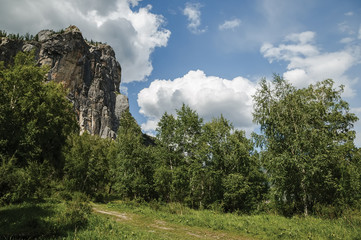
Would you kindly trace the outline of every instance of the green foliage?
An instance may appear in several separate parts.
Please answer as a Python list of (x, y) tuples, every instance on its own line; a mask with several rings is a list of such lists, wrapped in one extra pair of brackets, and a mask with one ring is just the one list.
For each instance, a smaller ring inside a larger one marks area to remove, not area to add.
[(7, 161), (3, 161), (0, 167), (0, 206), (6, 204), (20, 202), (34, 197), (40, 199), (50, 196), (52, 193), (52, 184), (54, 181), (54, 169), (46, 162), (42, 163), (34, 162), (35, 161), (29, 162), (27, 166), (22, 168), (17, 166), (16, 167), (14, 159)]
[(154, 178), (154, 182), (155, 190), (158, 194), (160, 200), (166, 202), (170, 201), (170, 196), (172, 188), (172, 171), (163, 166), (158, 167), (160, 168), (155, 169)]
[(223, 179), (224, 195), (224, 202), (228, 209), (236, 210), (237, 209), (249, 209), (248, 204), (252, 203), (251, 199), (248, 199), (249, 195), (248, 192), (250, 192), (250, 187), (247, 180), (240, 174), (229, 174)]
[(27, 196), (28, 191), (24, 191), (23, 186), (25, 179), (25, 174), (24, 170), (16, 167), (13, 160), (7, 161), (3, 160), (0, 169), (0, 193), (1, 191), (0, 200), (0, 205), (8, 204), (10, 203), (17, 202)]
[(7, 37), (7, 32), (4, 30), (0, 30), (0, 38), (5, 37)]
[(62, 151), (68, 134), (78, 129), (71, 103), (65, 97), (66, 93), (61, 85), (51, 82), (46, 84), (43, 79), (48, 69), (37, 67), (34, 58), (34, 53), (20, 53), (15, 56), (14, 65), (7, 68), (1, 63), (0, 68), (0, 155), (1, 162), (0, 169), (1, 178), (0, 183), (0, 203), (7, 203), (20, 201), (25, 198), (36, 197), (43, 197), (51, 195), (50, 184), (62, 170), (64, 162)]
[(160, 171), (167, 175), (168, 181), (156, 181), (157, 187), (159, 189), (167, 189), (169, 192), (161, 192), (160, 195), (170, 201), (178, 201), (182, 202), (186, 201), (190, 202), (194, 202), (191, 191), (194, 189), (191, 185), (195, 183), (197, 175), (193, 171), (191, 165), (195, 164), (194, 159), (196, 149), (198, 145), (201, 133), (201, 129), (203, 120), (199, 118), (198, 114), (187, 106), (183, 105), (181, 109), (177, 110), (177, 119), (172, 115), (164, 114), (158, 124), (157, 132), (157, 142), (158, 146), (157, 153), (157, 160), (158, 166), (161, 170), (157, 170), (158, 178), (163, 178), (166, 176), (159, 176)]
[(16, 159), (16, 166), (25, 166), (31, 161), (36, 161), (40, 163), (47, 161), (57, 169), (62, 169), (63, 161), (61, 151), (67, 137), (70, 133), (75, 131), (77, 126), (74, 113), (71, 104), (65, 97), (66, 93), (62, 86), (53, 82), (47, 83), (43, 81), (48, 69), (37, 67), (34, 58), (34, 53), (26, 53), (19, 52), (15, 58), (14, 65), (8, 68), (0, 67), (0, 92), (2, 93), (0, 97), (0, 153), (6, 159)]
[(143, 135), (139, 126), (129, 112), (124, 112), (120, 120), (120, 124), (116, 141), (113, 145), (111, 160), (111, 182), (113, 183), (112, 190), (124, 198), (151, 200), (154, 196), (154, 186), (153, 182), (154, 166), (154, 161), (152, 156), (150, 147), (145, 147)]
[(238, 210), (248, 212), (254, 210), (263, 199), (267, 191), (265, 175), (260, 170), (260, 165), (256, 157), (253, 152), (253, 145), (251, 141), (247, 139), (243, 131), (235, 130), (229, 122), (221, 116), (220, 118), (214, 119), (210, 122), (205, 124), (203, 128), (202, 139), (202, 147), (198, 148), (200, 150), (198, 155), (208, 172), (206, 180), (207, 185), (209, 203), (217, 201), (224, 201), (224, 208), (228, 211), (233, 211)]
[(24, 41), (24, 40), (26, 41), (37, 40), (36, 37), (38, 36), (34, 36), (28, 33), (24, 34), (26, 35), (14, 34), (9, 34), (4, 30), (0, 30), (0, 38), (4, 37), (7, 38), (14, 40), (19, 40)]
[(111, 143), (109, 139), (102, 139), (98, 136), (92, 136), (86, 132), (82, 135), (74, 135), (69, 139), (68, 148), (65, 152), (65, 159), (66, 161), (64, 169), (64, 176), (66, 189), (73, 191), (77, 191), (82, 192), (95, 199), (96, 199), (107, 193), (107, 189), (110, 176), (109, 175), (109, 167), (108, 152), (109, 152)]
[[(236, 130), (223, 116), (203, 125), (203, 120), (192, 110), (187, 106), (183, 105), (181, 109), (177, 110), (177, 117), (164, 113), (157, 127), (157, 160), (158, 166), (156, 170), (155, 180), (156, 188), (161, 199), (186, 203), (193, 207), (200, 208), (214, 206), (214, 203), (225, 203), (221, 205), (228, 211), (240, 210), (245, 211), (250, 211), (257, 208), (257, 204), (261, 202), (267, 190), (264, 175), (260, 170), (260, 166), (253, 154), (253, 145), (245, 136), (244, 132)], [(245, 196), (239, 200), (241, 190)], [(247, 198), (247, 203), (242, 202)], [(237, 179), (231, 178), (237, 175)]]
[(263, 136), (258, 138), (263, 140), (265, 150), (262, 154), (263, 163), (270, 177), (275, 200), (280, 207), (290, 213), (303, 211), (306, 216), (315, 204), (335, 205), (351, 204), (360, 197), (360, 188), (359, 181), (360, 171), (356, 149), (353, 143), (356, 132), (352, 130), (353, 124), (357, 119), (355, 115), (349, 112), (349, 106), (341, 97), (342, 90), (333, 90), (333, 80), (326, 80), (302, 89), (297, 89), (276, 74), (271, 85), (264, 80), (260, 83), (260, 87), (254, 97), (255, 102), (254, 121), (260, 124)]
[(46, 201), (38, 202), (40, 201), (27, 202), (20, 204), (15, 204), (0, 208), (0, 236), (5, 239), (53, 239), (67, 236), (70, 232), (75, 232), (87, 226), (91, 212), (91, 208), (89, 204), (80, 199), (67, 202), (62, 202), (49, 199)]
[(76, 200), (68, 201), (66, 203), (66, 207), (64, 212), (59, 216), (60, 220), (63, 224), (67, 226), (71, 226), (77, 229), (86, 225), (87, 225), (89, 216), (91, 212), (91, 208), (90, 204), (82, 199), (74, 199)]
[(87, 39), (84, 40), (87, 42), (88, 46), (89, 45), (98, 47), (100, 45), (105, 44), (107, 43), (98, 42), (100, 41), (94, 41), (92, 38), (90, 41)]
[(186, 162), (191, 162), (193, 157), (195, 153), (194, 152), (198, 145), (201, 134), (202, 128), (203, 119), (199, 117), (197, 113), (189, 107), (183, 104), (182, 108), (176, 111), (177, 113), (176, 126), (174, 130), (175, 132), (175, 137), (174, 142), (176, 146), (176, 151), (180, 151), (184, 157)]

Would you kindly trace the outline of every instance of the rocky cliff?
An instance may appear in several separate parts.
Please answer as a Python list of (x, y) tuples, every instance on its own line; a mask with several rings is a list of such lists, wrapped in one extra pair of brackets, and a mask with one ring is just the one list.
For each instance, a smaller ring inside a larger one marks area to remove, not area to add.
[(77, 27), (71, 26), (61, 32), (55, 32), (51, 30), (44, 30), (38, 33), (36, 37), (32, 40), (27, 41), (19, 39), (0, 38), (0, 60), (8, 64), (18, 51), (28, 51), (35, 50), (37, 62), (41, 65), (47, 65), (51, 68), (48, 74), (48, 81), (54, 81), (62, 83), (69, 91), (68, 96), (69, 100), (73, 103), (79, 124), (81, 132), (87, 131), (91, 134), (97, 134), (104, 138), (107, 137), (115, 138), (122, 112), (130, 108), (127, 97), (119, 93), (119, 86), (121, 79), (121, 68), (115, 57), (113, 49), (108, 45), (100, 43), (95, 43), (86, 41)]

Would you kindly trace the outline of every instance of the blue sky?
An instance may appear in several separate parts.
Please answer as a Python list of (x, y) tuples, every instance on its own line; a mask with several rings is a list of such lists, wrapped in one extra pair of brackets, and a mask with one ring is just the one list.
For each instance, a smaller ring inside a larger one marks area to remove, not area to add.
[[(263, 76), (271, 80), (273, 72), (282, 75), (298, 87), (304, 87), (309, 84), (329, 78), (333, 78), (337, 85), (345, 84), (345, 92), (343, 96), (350, 104), (352, 111), (361, 117), (361, 0), (306, 0), (302, 1), (290, 0), (202, 0), (198, 1), (168, 0), (116, 0), (100, 1), (94, 0), (30, 1), (22, 0), (14, 1), (0, 0), (0, 28), (9, 32), (30, 33), (34, 34), (43, 29), (61, 29), (73, 24), (78, 26), (86, 38), (107, 42), (113, 47), (123, 70), (122, 91), (128, 94), (131, 112), (145, 132), (152, 132), (156, 126), (157, 121), (165, 111), (172, 113), (184, 103), (188, 104), (207, 120), (222, 114), (234, 123), (237, 128), (244, 129), (249, 133), (258, 127), (252, 123), (252, 95), (257, 87), (257, 83)], [(354, 125), (358, 133), (357, 145), (361, 147), (361, 125), (360, 121)]]

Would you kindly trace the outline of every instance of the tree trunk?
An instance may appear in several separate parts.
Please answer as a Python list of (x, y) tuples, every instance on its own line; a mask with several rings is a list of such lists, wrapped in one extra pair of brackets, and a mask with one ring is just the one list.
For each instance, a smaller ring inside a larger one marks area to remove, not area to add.
[(307, 216), (308, 216), (308, 212), (307, 197), (307, 192), (306, 187), (304, 181), (305, 183), (305, 170), (304, 168), (302, 169), (303, 177), (301, 182), (301, 186), (303, 194), (303, 199), (304, 211), (304, 215)]

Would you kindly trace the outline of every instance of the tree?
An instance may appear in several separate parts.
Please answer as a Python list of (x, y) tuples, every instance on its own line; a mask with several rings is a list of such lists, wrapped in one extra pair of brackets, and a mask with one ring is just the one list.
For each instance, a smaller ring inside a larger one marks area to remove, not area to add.
[(160, 181), (156, 181), (157, 189), (169, 189), (170, 191), (168, 198), (172, 201), (178, 201), (183, 202), (186, 200), (192, 202), (192, 198), (195, 194), (196, 188), (194, 184), (198, 182), (195, 178), (199, 176), (193, 172), (199, 169), (199, 164), (196, 163), (194, 155), (198, 146), (202, 128), (203, 119), (199, 117), (197, 113), (189, 107), (183, 104), (181, 108), (175, 111), (178, 113), (176, 118), (172, 115), (165, 113), (162, 117), (158, 124), (157, 135), (158, 152), (162, 154), (158, 154), (158, 164), (157, 177), (161, 173), (168, 174), (168, 171), (164, 171), (164, 169), (170, 170), (171, 182)]
[(196, 155), (202, 164), (203, 169), (206, 173), (203, 178), (205, 182), (199, 181), (205, 185), (206, 192), (204, 195), (204, 201), (209, 204), (218, 201), (223, 201), (225, 210), (228, 211), (233, 211), (237, 210), (245, 212), (249, 212), (255, 209), (264, 198), (267, 188), (265, 176), (261, 171), (260, 164), (254, 152), (253, 144), (250, 140), (246, 138), (244, 131), (236, 130), (228, 120), (221, 116), (204, 125), (201, 139), (201, 143)]
[(250, 209), (253, 202), (250, 198), (251, 187), (250, 187), (249, 183), (245, 177), (241, 174), (235, 173), (227, 175), (226, 175), (222, 182), (223, 183), (224, 193), (224, 203), (227, 210), (246, 210)]
[(182, 153), (188, 163), (194, 155), (194, 151), (197, 147), (201, 134), (203, 122), (203, 119), (199, 117), (199, 115), (193, 110), (190, 107), (183, 104), (181, 109), (177, 110), (177, 115), (175, 132), (175, 136), (176, 144), (178, 148)]
[(16, 166), (26, 166), (29, 161), (35, 161), (40, 163), (47, 161), (58, 170), (63, 168), (63, 162), (61, 151), (69, 134), (77, 130), (77, 125), (74, 112), (70, 101), (66, 99), (66, 93), (62, 85), (52, 82), (44, 82), (47, 71), (47, 67), (37, 67), (34, 58), (34, 53), (24, 53), (20, 52), (15, 56), (14, 65), (5, 68), (3, 64), (0, 65), (0, 154), (9, 159), (16, 159)]
[(45, 82), (45, 77), (48, 70), (46, 67), (38, 67), (34, 59), (34, 53), (25, 53), (19, 52), (14, 59), (14, 64), (5, 67), (3, 62), (0, 62), (0, 171), (1, 178), (0, 183), (0, 202), (8, 203), (21, 200), (28, 197), (45, 195), (43, 194), (50, 186), (50, 181), (58, 177), (63, 168), (64, 162), (62, 151), (68, 135), (77, 131), (77, 124), (74, 111), (70, 102), (66, 97), (65, 89), (59, 84), (52, 82)]
[[(269, 175), (274, 192), (276, 202), (283, 207), (291, 208), (291, 212), (300, 211), (307, 215), (315, 204), (335, 204), (339, 202), (348, 201), (343, 191), (355, 191), (342, 184), (346, 176), (350, 174), (355, 162), (354, 154), (355, 148), (354, 143), (355, 133), (352, 129), (357, 117), (349, 111), (349, 104), (341, 98), (342, 88), (338, 90), (333, 89), (333, 80), (326, 80), (302, 89), (297, 89), (276, 74), (272, 83), (268, 83), (264, 78), (261, 82), (259, 88), (254, 96), (255, 106), (253, 115), (255, 122), (260, 124), (262, 135), (257, 138), (263, 142), (264, 151), (262, 155), (264, 167)], [(358, 178), (354, 174), (351, 178)]]
[[(253, 153), (253, 143), (245, 137), (245, 132), (234, 129), (231, 123), (222, 116), (204, 124), (198, 114), (187, 106), (183, 105), (181, 109), (177, 110), (177, 117), (164, 113), (157, 127), (158, 163), (155, 178), (156, 189), (163, 199), (188, 203), (191, 207), (207, 207), (215, 203), (225, 203), (224, 206), (227, 211), (239, 210), (244, 211), (252, 211), (263, 198), (266, 188), (264, 175), (260, 170), (260, 165)], [(243, 195), (240, 199), (240, 191)]]
[(75, 134), (69, 138), (68, 148), (65, 152), (65, 158), (66, 160), (64, 170), (65, 174), (64, 178), (67, 189), (71, 191), (77, 191), (82, 192), (93, 198), (98, 198), (104, 195), (107, 191), (109, 179), (109, 163), (108, 154), (111, 143), (109, 139), (103, 139), (96, 135), (92, 136), (86, 132), (82, 135)]
[(120, 120), (120, 124), (115, 144), (113, 145), (114, 149), (112, 151), (114, 154), (111, 160), (111, 169), (114, 185), (114, 191), (121, 195), (122, 197), (132, 199), (140, 199), (149, 200), (154, 198), (154, 185), (153, 181), (154, 169), (154, 163), (150, 149), (145, 144), (143, 135), (139, 126), (129, 112), (124, 112)]

